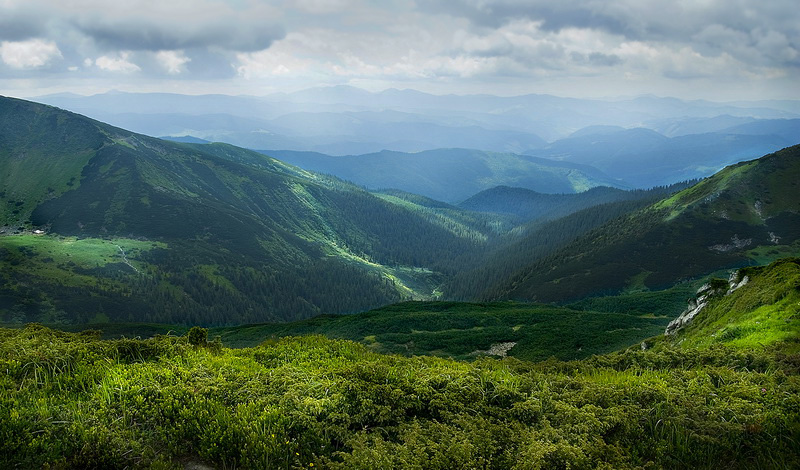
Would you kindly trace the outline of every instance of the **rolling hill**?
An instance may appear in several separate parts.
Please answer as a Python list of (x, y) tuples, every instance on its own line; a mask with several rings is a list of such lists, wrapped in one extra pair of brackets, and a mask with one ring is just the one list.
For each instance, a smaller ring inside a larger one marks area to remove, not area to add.
[[(611, 221), (563, 247), (556, 253), (529, 263), (484, 292), (484, 297), (489, 299), (502, 298), (565, 302), (591, 296), (631, 291), (666, 288), (681, 280), (705, 276), (715, 271), (762, 263), (784, 256), (795, 255), (800, 249), (800, 182), (800, 146), (794, 146), (760, 158), (728, 167), (708, 179), (648, 207)], [(520, 255), (509, 252), (508, 257)]]
[(305, 318), (314, 314), (357, 311), (407, 298), (430, 296), (450, 260), (476, 248), (482, 228), (475, 226), (466, 236), (446, 225), (449, 219), (424, 217), (404, 206), (379, 198), (340, 180), (313, 174), (257, 153), (224, 144), (197, 145), (170, 142), (136, 134), (54, 108), (10, 98), (0, 98), (0, 173), (3, 183), (0, 193), (0, 265), (0, 311), (5, 321), (158, 321), (172, 323), (224, 324)]

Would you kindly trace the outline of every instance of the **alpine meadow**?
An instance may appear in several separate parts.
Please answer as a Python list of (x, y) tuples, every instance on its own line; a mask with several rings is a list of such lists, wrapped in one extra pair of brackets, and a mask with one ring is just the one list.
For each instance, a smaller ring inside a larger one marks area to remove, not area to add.
[(401, 2), (361, 0), (129, 2), (12, 0), (0, 2), (0, 469), (217, 469), (774, 470), (800, 468), (800, 70), (800, 12), (790, 0), (678, 3), (661, 0), (555, 3), (513, 0)]

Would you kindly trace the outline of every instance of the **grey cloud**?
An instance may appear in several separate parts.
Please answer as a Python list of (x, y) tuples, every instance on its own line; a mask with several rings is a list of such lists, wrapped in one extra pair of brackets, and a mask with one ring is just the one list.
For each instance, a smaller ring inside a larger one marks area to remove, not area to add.
[(183, 27), (155, 22), (122, 20), (118, 22), (93, 22), (83, 21), (76, 25), (79, 30), (96, 41), (100, 45), (113, 48), (136, 50), (148, 50), (152, 51), (207, 47), (214, 47), (245, 52), (250, 52), (268, 48), (274, 41), (285, 37), (285, 32), (282, 27), (275, 25), (228, 23), (230, 22), (201, 25), (194, 27)]
[(613, 7), (612, 3), (596, 2), (584, 2), (577, 0), (563, 0), (556, 2), (545, 0), (524, 1), (516, 0), (477, 1), (473, 0), (433, 0), (422, 4), (422, 8), (430, 11), (464, 17), (479, 26), (497, 28), (514, 20), (525, 19), (542, 22), (542, 29), (548, 31), (556, 31), (569, 27), (598, 29), (628, 36), (641, 36), (642, 32), (637, 30), (637, 22), (632, 22), (626, 13)]
[(31, 12), (23, 11), (21, 12), (13, 11), (0, 7), (0, 40), (15, 41), (19, 41), (32, 38), (41, 35), (45, 29), (44, 24)]
[(151, 9), (144, 3), (120, 4), (98, 0), (84, 0), (73, 5), (41, 0), (16, 1), (12, 0), (0, 6), (0, 39), (17, 41), (37, 37), (45, 37), (58, 42), (75, 40), (75, 33), (92, 39), (99, 48), (155, 51), (191, 48), (219, 48), (243, 52), (251, 52), (267, 48), (275, 41), (285, 37), (285, 32), (273, 10), (260, 5), (238, 9), (233, 4), (174, 0)]
[(668, 0), (628, 0), (606, 1), (564, 0), (556, 2), (549, 0), (431, 0), (419, 5), (425, 10), (465, 18), (478, 27), (497, 28), (516, 20), (537, 21), (543, 31), (557, 31), (571, 27), (597, 30), (623, 36), (628, 40), (688, 44), (703, 54), (717, 55), (724, 51), (733, 53), (743, 60), (752, 56), (753, 49), (762, 54), (762, 61), (786, 65), (797, 65), (797, 52), (800, 48), (800, 11), (795, 0), (750, 1), (746, 0), (714, 0), (702, 3), (690, 2), (683, 4)]
[(589, 54), (582, 54), (574, 51), (571, 55), (571, 59), (578, 64), (592, 66), (600, 66), (609, 67), (621, 64), (623, 62), (621, 58), (614, 54), (607, 54), (599, 52), (593, 52)]

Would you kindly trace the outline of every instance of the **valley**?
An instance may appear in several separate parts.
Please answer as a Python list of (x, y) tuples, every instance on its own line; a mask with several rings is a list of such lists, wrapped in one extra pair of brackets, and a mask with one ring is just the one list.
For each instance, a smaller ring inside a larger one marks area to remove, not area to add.
[(796, 0), (605, 1), (437, 0), (416, 1), (298, 0), (101, 1), (0, 0), (0, 470), (777, 470), (800, 469), (800, 12)]
[[(0, 217), (0, 363), (6, 371), (0, 382), (0, 455), (23, 466), (181, 468), (203, 464), (242, 468), (471, 466), (514, 468), (520, 454), (546, 468), (710, 468), (791, 467), (800, 461), (793, 444), (798, 437), (798, 259), (800, 247), (800, 145), (765, 155), (709, 157), (704, 166), (733, 163), (710, 176), (693, 170), (678, 174), (651, 161), (644, 167), (668, 178), (627, 186), (615, 168), (632, 155), (609, 149), (631, 139), (630, 153), (643, 151), (628, 130), (587, 129), (570, 139), (589, 139), (620, 158), (603, 168), (547, 157), (471, 149), (440, 149), (337, 157), (300, 151), (254, 151), (227, 144), (157, 139), (34, 102), (0, 97)], [(677, 331), (667, 325), (700, 302), (700, 314)], [(744, 155), (755, 150), (737, 138), (727, 140)], [(76, 437), (72, 443), (59, 438), (64, 431)], [(560, 141), (536, 151), (558, 148)]]

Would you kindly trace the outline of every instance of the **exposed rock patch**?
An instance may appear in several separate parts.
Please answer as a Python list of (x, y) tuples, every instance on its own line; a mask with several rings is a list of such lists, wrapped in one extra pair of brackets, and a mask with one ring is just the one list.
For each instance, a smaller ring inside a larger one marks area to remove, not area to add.
[(731, 274), (726, 284), (725, 280), (714, 280), (701, 286), (698, 290), (695, 298), (689, 300), (687, 308), (674, 320), (669, 323), (664, 334), (667, 336), (672, 335), (688, 324), (693, 321), (696, 316), (702, 312), (712, 298), (722, 295), (728, 295), (740, 288), (748, 283), (750, 279), (747, 275), (742, 276), (740, 271), (736, 271)]
[(488, 355), (493, 356), (506, 357), (508, 353), (518, 342), (504, 342), (502, 343), (496, 343), (492, 345), (488, 350), (477, 350), (470, 354), (474, 355)]
[(727, 244), (718, 244), (710, 246), (709, 249), (713, 251), (724, 252), (728, 252), (737, 249), (743, 248), (752, 244), (752, 238), (744, 239), (739, 239), (738, 234), (734, 234), (731, 238), (731, 243)]

